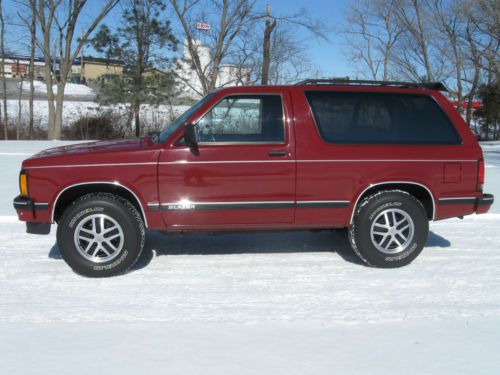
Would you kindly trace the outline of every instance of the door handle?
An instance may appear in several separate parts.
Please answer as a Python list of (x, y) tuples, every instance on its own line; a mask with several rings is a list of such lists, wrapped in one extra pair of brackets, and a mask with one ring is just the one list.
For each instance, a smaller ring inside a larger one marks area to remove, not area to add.
[(269, 150), (268, 153), (269, 156), (284, 156), (286, 155), (286, 151), (282, 150)]

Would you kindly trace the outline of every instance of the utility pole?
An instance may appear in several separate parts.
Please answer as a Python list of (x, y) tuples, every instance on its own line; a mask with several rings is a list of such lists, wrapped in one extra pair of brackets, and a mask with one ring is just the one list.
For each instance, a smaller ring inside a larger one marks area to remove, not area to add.
[(261, 80), (261, 85), (267, 85), (269, 80), (270, 60), (271, 36), (272, 33), (276, 27), (277, 22), (275, 18), (271, 23), (271, 7), (268, 3), (266, 7), (264, 36), (263, 53), (262, 69)]

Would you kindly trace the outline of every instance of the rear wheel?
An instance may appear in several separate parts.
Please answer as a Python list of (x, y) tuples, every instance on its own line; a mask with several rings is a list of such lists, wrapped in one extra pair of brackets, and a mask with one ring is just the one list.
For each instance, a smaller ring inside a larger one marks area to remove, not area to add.
[(58, 224), (57, 233), (57, 240), (62, 257), (71, 268), (79, 274), (91, 277), (104, 277), (117, 275), (124, 272), (135, 263), (141, 252), (144, 245), (145, 235), (145, 228), (140, 214), (132, 204), (123, 198), (107, 193), (96, 193), (85, 195), (74, 202), (65, 210)]
[(412, 262), (421, 252), (427, 240), (428, 234), (428, 221), (426, 212), (421, 202), (406, 192), (398, 190), (390, 190), (376, 193), (365, 198), (356, 209), (353, 224), (349, 230), (349, 237), (352, 248), (365, 263), (377, 267), (392, 268), (404, 266)]

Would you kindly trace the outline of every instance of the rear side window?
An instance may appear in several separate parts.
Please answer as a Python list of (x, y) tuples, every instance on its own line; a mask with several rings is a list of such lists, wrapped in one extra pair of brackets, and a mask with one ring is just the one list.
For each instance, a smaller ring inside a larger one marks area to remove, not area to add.
[(437, 103), (430, 97), (425, 95), (409, 94), (346, 92), (310, 91), (305, 93), (308, 100), (316, 123), (321, 135), (326, 142), (342, 144), (412, 144), (431, 145), (435, 144), (448, 145), (460, 144), (461, 140), (452, 123)]

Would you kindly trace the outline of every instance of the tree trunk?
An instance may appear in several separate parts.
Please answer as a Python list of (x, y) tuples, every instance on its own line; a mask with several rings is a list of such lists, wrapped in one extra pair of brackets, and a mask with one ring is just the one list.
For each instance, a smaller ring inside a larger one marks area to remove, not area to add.
[[(45, 70), (47, 90), (47, 99), (49, 116), (48, 133), (48, 139), (58, 139), (61, 135), (63, 102), (64, 98), (64, 89), (71, 70), (71, 66), (91, 33), (109, 12), (118, 2), (118, 0), (110, 0), (98, 2), (104, 4), (94, 18), (91, 19), (91, 24), (83, 28), (81, 37), (75, 41), (73, 39), (75, 30), (79, 16), (87, 1), (71, 1), (67, 2), (59, 1), (50, 1), (40, 0), (35, 3), (37, 3), (37, 9), (36, 13), (38, 22), (43, 35), (43, 44), (42, 48), (45, 62)], [(52, 86), (54, 81), (51, 66), (52, 59), (56, 59), (56, 50), (52, 54), (50, 50), (51, 34), (56, 26), (58, 30), (59, 65), (60, 69), (60, 74), (58, 79), (56, 79), (58, 88), (57, 96), (55, 98)], [(57, 19), (65, 13), (68, 17), (61, 19)], [(64, 7), (68, 8), (63, 10)]]
[(263, 56), (262, 66), (261, 81), (261, 85), (267, 85), (269, 81), (270, 59), (271, 35), (276, 26), (276, 19), (271, 24), (270, 9), (270, 4), (267, 4), (266, 9), (265, 28), (264, 33)]
[(34, 63), (36, 48), (36, 19), (37, 21), (36, 12), (36, 0), (31, 0), (30, 3), (32, 14), (30, 31), (31, 37), (30, 63), (29, 68), (29, 79), (30, 83), (29, 100), (29, 139), (32, 140), (33, 138), (34, 112), (33, 104), (34, 98), (34, 90), (35, 92), (34, 83), (35, 73), (34, 71), (35, 67)]
[(56, 112), (54, 99), (55, 99), (53, 88), (53, 83), (51, 67), (50, 68), (51, 61), (50, 54), (44, 56), (45, 60), (45, 78), (47, 94), (48, 118), (48, 139), (51, 140), (56, 139), (54, 138), (55, 122), (55, 114)]
[(8, 138), (8, 124), (7, 101), (7, 94), (5, 73), (4, 44), (5, 27), (3, 11), (2, 5), (2, 1), (0, 0), (0, 42), (1, 64), (1, 76), (2, 82), (3, 104), (3, 113), (4, 135), (4, 139), (7, 140)]
[(57, 140), (61, 139), (61, 135), (63, 118), (63, 112), (64, 96), (65, 86), (66, 82), (58, 82), (57, 86), (56, 103), (55, 114), (53, 134), (53, 139), (57, 139)]
[(16, 140), (20, 139), (21, 122), (22, 106), (22, 93), (24, 80), (24, 76), (22, 74), (21, 76), (21, 80), (19, 89), (18, 102), (18, 113), (16, 127)]
[(417, 0), (413, 0), (413, 4), (415, 11), (418, 29), (418, 37), (421, 48), (428, 81), (433, 81), (434, 77), (432, 71), (428, 50), (426, 38), (424, 31), (420, 12), (421, 10)]

